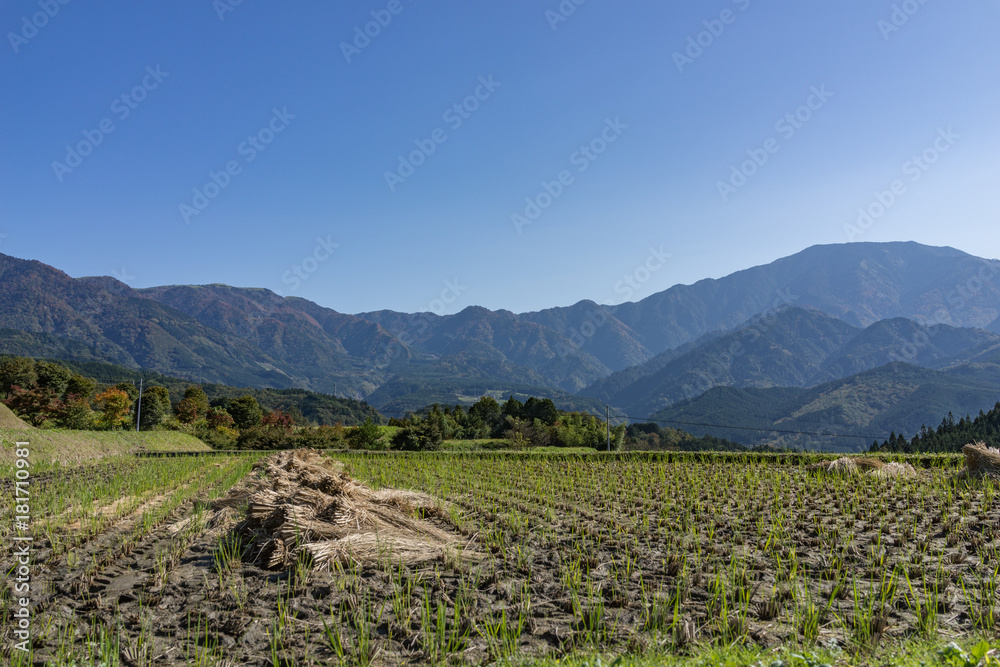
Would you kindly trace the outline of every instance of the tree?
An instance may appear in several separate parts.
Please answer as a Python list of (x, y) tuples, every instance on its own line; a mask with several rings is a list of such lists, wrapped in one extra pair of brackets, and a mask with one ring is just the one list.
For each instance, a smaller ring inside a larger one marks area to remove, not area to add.
[(33, 389), (37, 383), (37, 376), (34, 359), (22, 357), (15, 357), (5, 360), (0, 366), (0, 393), (9, 394), (13, 386), (18, 386), (24, 389)]
[(3, 402), (20, 417), (24, 419), (34, 426), (42, 426), (47, 421), (55, 417), (61, 406), (61, 402), (56, 394), (50, 388), (36, 387), (27, 390), (15, 384)]
[(429, 420), (421, 420), (396, 432), (391, 439), (393, 448), (406, 451), (429, 451), (438, 449), (443, 441), (443, 436), (437, 424)]
[(35, 365), (37, 377), (37, 386), (51, 390), (57, 396), (62, 397), (66, 391), (73, 374), (70, 370), (59, 364), (45, 361), (37, 361)]
[(210, 407), (206, 415), (206, 421), (209, 427), (213, 428), (228, 428), (232, 429), (235, 425), (233, 417), (223, 408), (219, 407)]
[(140, 430), (151, 430), (158, 426), (171, 411), (171, 406), (168, 389), (160, 386), (152, 386), (144, 389), (140, 400), (139, 421)]
[(365, 418), (367, 419), (360, 425), (351, 430), (347, 437), (349, 446), (356, 449), (378, 449), (382, 448), (382, 433), (380, 427), (369, 418)]
[(538, 399), (534, 397), (529, 397), (524, 404), (522, 410), (523, 418), (530, 421), (537, 419), (545, 425), (551, 425), (555, 423), (559, 416), (558, 410), (551, 399)]
[(133, 382), (121, 382), (113, 386), (115, 388), (124, 391), (132, 402), (138, 400), (139, 396), (139, 391)]
[(94, 417), (89, 398), (75, 394), (69, 394), (66, 399), (60, 402), (60, 406), (56, 413), (55, 418), (58, 425), (63, 428), (82, 430), (91, 429), (94, 425)]
[(89, 401), (97, 387), (97, 383), (92, 379), (75, 373), (70, 379), (65, 390), (65, 395), (67, 398), (71, 396), (76, 396)]
[(229, 402), (228, 411), (232, 417), (236, 428), (242, 430), (254, 427), (260, 425), (263, 416), (263, 412), (256, 398), (248, 395), (246, 395)]
[(102, 413), (98, 419), (98, 425), (104, 428), (115, 430), (123, 428), (128, 422), (132, 407), (132, 401), (124, 390), (117, 387), (112, 387), (96, 396), (95, 400)]
[(505, 416), (509, 416), (518, 419), (523, 418), (523, 404), (512, 396), (511, 395), (503, 406), (502, 413)]
[(294, 423), (293, 417), (290, 414), (280, 410), (273, 410), (263, 415), (261, 421), (261, 425), (266, 428), (289, 432), (293, 429)]
[(495, 426), (501, 421), (502, 417), (500, 406), (496, 400), (489, 396), (483, 396), (474, 404), (469, 408), (468, 413), (470, 419), (480, 421), (487, 426), (491, 428)]
[(189, 385), (184, 391), (184, 397), (177, 405), (177, 416), (180, 420), (182, 403), (184, 406), (183, 410), (194, 415), (193, 421), (197, 421), (208, 414), (208, 396), (202, 388), (196, 385)]
[(198, 421), (199, 415), (197, 404), (193, 399), (185, 398), (177, 403), (175, 410), (175, 414), (179, 422), (186, 424), (192, 424)]

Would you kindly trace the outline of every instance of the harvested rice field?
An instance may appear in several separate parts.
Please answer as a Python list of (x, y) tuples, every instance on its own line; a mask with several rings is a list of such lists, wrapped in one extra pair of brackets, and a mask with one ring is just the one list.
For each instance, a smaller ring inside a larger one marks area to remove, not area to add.
[[(39, 477), (31, 488), (30, 653), (17, 650), (16, 562), (9, 548), (3, 553), (3, 663), (25, 665), (370, 665), (483, 664), (624, 655), (698, 658), (717, 650), (743, 651), (769, 665), (776, 649), (831, 652), (841, 664), (867, 664), (915, 642), (963, 644), (997, 635), (1000, 552), (1000, 487), (986, 466), (967, 476), (962, 456), (888, 460), (821, 461), (817, 458), (734, 455), (598, 455), (327, 453), (302, 451), (241, 456), (122, 460)], [(7, 503), (0, 531), (13, 544), (14, 507)], [(971, 462), (994, 456), (985, 450), (967, 453)]]

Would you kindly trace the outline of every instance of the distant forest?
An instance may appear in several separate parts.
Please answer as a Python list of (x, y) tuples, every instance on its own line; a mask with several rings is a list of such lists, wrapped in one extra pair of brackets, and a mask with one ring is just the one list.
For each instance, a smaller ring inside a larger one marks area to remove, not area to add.
[(951, 453), (960, 452), (963, 446), (975, 442), (984, 442), (994, 445), (1000, 437), (1000, 401), (988, 413), (982, 411), (974, 418), (967, 416), (956, 421), (950, 412), (936, 429), (922, 428), (919, 434), (908, 440), (901, 435), (892, 433), (889, 438), (880, 444), (876, 440), (869, 449), (874, 452), (919, 453)]

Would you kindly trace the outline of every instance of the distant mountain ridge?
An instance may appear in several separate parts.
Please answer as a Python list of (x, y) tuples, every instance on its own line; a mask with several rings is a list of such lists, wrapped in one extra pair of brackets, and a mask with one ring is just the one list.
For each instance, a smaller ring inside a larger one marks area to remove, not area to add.
[(810, 387), (873, 369), (895, 361), (904, 361), (924, 367), (936, 367), (955, 362), (965, 353), (981, 354), (983, 349), (1000, 344), (1000, 335), (980, 329), (961, 329), (944, 325), (924, 327), (904, 318), (884, 319), (862, 330), (816, 310), (792, 307), (752, 320), (743, 327), (684, 350), (670, 350), (640, 366), (613, 374), (580, 392), (618, 407), (634, 418), (640, 419), (677, 402), (694, 398), (716, 386), (765, 388), (772, 387)]
[(838, 451), (862, 451), (876, 439), (880, 442), (892, 433), (915, 435), (924, 426), (935, 428), (950, 411), (957, 419), (968, 414), (975, 416), (979, 411), (991, 409), (1000, 399), (1000, 367), (995, 367), (992, 373), (976, 376), (921, 368), (900, 361), (811, 388), (746, 388), (716, 387), (693, 399), (676, 404), (654, 414), (653, 418), (698, 435), (708, 433), (716, 437), (736, 436), (744, 444), (763, 444)]
[[(401, 406), (431, 394), (443, 401), (463, 402), (470, 386), (498, 393), (519, 388), (561, 396), (584, 389), (588, 396), (616, 396), (640, 378), (660, 373), (664, 378), (678, 370), (695, 374), (690, 355), (743, 327), (752, 318), (792, 308), (824, 314), (829, 320), (800, 321), (801, 331), (788, 330), (783, 344), (788, 355), (803, 358), (761, 369), (759, 383), (818, 381), (868, 367), (884, 357), (885, 344), (877, 336), (906, 339), (910, 332), (871, 332), (840, 360), (834, 358), (850, 328), (867, 327), (884, 319), (899, 318), (963, 327), (1000, 328), (1000, 262), (981, 259), (951, 248), (935, 248), (914, 243), (856, 244), (813, 247), (775, 262), (691, 285), (679, 285), (636, 302), (604, 307), (591, 301), (524, 314), (472, 306), (454, 315), (410, 314), (384, 311), (347, 315), (300, 298), (281, 297), (265, 289), (217, 285), (132, 288), (110, 277), (74, 279), (46, 264), (0, 255), (0, 329), (0, 350), (24, 354), (36, 345), (48, 356), (103, 360), (206, 381), (249, 386), (299, 387)], [(946, 336), (919, 350), (913, 361), (919, 364), (945, 363), (944, 353), (959, 344), (945, 343)], [(765, 349), (743, 357), (731, 382), (753, 376), (752, 359), (772, 365)]]

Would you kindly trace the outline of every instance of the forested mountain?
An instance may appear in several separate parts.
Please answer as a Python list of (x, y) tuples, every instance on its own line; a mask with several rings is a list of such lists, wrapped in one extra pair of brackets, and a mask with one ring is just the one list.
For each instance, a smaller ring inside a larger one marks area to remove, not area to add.
[(894, 433), (880, 443), (873, 443), (871, 450), (877, 451), (911, 453), (920, 452), (959, 453), (965, 445), (978, 442), (991, 443), (995, 446), (1000, 440), (1000, 401), (988, 412), (982, 410), (974, 417), (970, 414), (957, 418), (951, 413), (942, 419), (937, 428), (922, 428), (920, 433), (908, 440), (900, 433)]
[[(1000, 397), (1000, 385), (995, 380), (964, 376), (958, 373), (930, 370), (895, 361), (879, 368), (811, 388), (741, 388), (717, 387), (694, 399), (682, 402), (658, 412), (652, 417), (670, 426), (677, 426), (696, 435), (708, 434), (752, 445), (768, 445), (840, 451), (860, 451), (869, 447), (874, 439), (883, 439), (894, 433), (910, 437), (920, 432), (922, 426), (934, 427), (944, 414), (975, 414), (994, 405)], [(818, 434), (784, 433), (780, 431), (797, 431)], [(854, 436), (836, 438), (832, 434)]]
[[(199, 380), (249, 385), (291, 386), (296, 381), (288, 364), (270, 356), (246, 341), (203, 325), (185, 314), (146, 298), (126, 285), (111, 278), (75, 279), (38, 261), (26, 261), (0, 255), (0, 327), (35, 334), (44, 334), (50, 351), (61, 351), (52, 342), (52, 336), (65, 340), (65, 353), (75, 354), (73, 342), (85, 345), (91, 351), (88, 356), (128, 366), (138, 366), (183, 375)], [(16, 335), (10, 337), (18, 351), (23, 352), (25, 337)]]
[[(446, 316), (377, 311), (350, 316), (300, 298), (283, 297), (263, 289), (208, 285), (134, 289), (109, 277), (75, 279), (43, 263), (0, 256), (0, 353), (107, 361), (208, 382), (242, 386), (296, 387), (372, 400), (374, 406), (404, 407), (432, 394), (443, 403), (465, 402), (472, 386), (476, 396), (516, 390), (553, 398), (584, 390), (583, 404), (595, 399), (644, 414), (718, 384), (764, 387), (785, 384), (804, 386), (857, 372), (894, 359), (954, 370), (968, 377), (992, 372), (995, 339), (981, 330), (971, 333), (954, 327), (1000, 327), (1000, 262), (983, 260), (950, 248), (937, 248), (911, 243), (814, 246), (795, 255), (717, 279), (676, 286), (637, 302), (603, 307), (591, 301), (524, 314), (474, 307)], [(727, 365), (723, 353), (737, 340), (744, 352)], [(950, 325), (924, 331), (908, 320)], [(778, 322), (751, 337), (753, 322)]]
[[(734, 329), (756, 315), (781, 307), (796, 306), (816, 309), (862, 328), (884, 319), (903, 317), (926, 323), (944, 323), (959, 327), (996, 327), (1000, 309), (1000, 261), (981, 259), (952, 248), (927, 246), (911, 242), (890, 243), (858, 243), (814, 246), (790, 256), (717, 279), (700, 280), (692, 285), (678, 285), (634, 303), (625, 303), (613, 308), (613, 318), (632, 334), (634, 343), (654, 354), (682, 345), (712, 331)], [(545, 320), (564, 334), (587, 327), (587, 310), (574, 317)], [(590, 351), (603, 345), (596, 334), (583, 340), (583, 349)], [(550, 311), (527, 315), (537, 319)]]
[(682, 400), (694, 398), (714, 387), (809, 387), (902, 360), (925, 367), (946, 365), (967, 352), (982, 354), (988, 346), (1000, 344), (1000, 336), (980, 329), (961, 329), (944, 325), (924, 327), (903, 318), (881, 321), (862, 330), (816, 310), (791, 307), (752, 320), (733, 332), (706, 340), (700, 344), (662, 354), (641, 366), (614, 374), (583, 390), (581, 394), (597, 398), (617, 407), (637, 419)]

